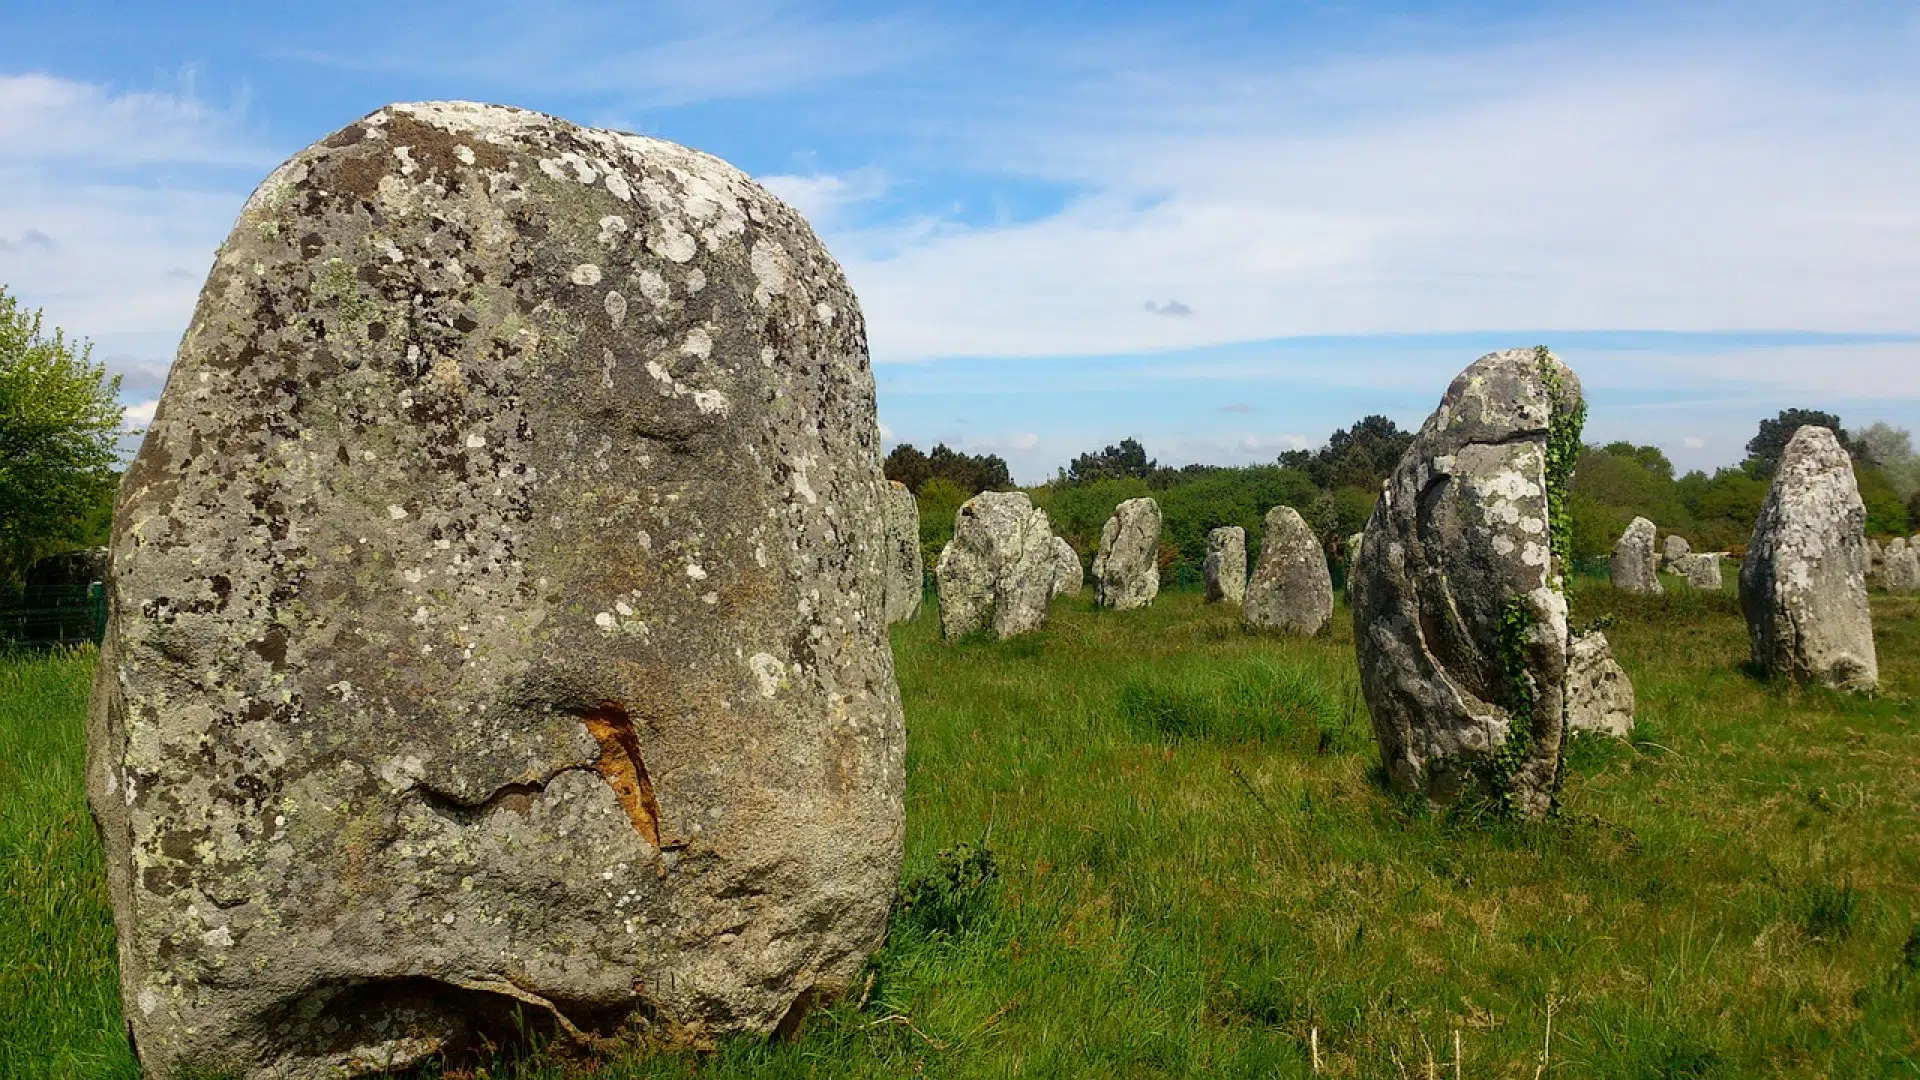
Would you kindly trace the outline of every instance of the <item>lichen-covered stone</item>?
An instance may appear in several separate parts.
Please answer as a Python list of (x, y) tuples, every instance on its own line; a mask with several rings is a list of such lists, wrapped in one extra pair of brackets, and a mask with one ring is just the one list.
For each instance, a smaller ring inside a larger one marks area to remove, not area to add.
[[(1664, 591), (1658, 578), (1655, 555), (1656, 528), (1653, 522), (1643, 517), (1635, 517), (1614, 546), (1610, 562), (1610, 577), (1615, 588), (1631, 593), (1657, 595)], [(1669, 541), (1677, 538), (1669, 536)]]
[(1690, 588), (1698, 590), (1717, 591), (1723, 588), (1724, 583), (1722, 573), (1721, 562), (1724, 552), (1699, 552), (1682, 556), (1672, 564), (1673, 572), (1683, 577)]
[(1364, 536), (1364, 532), (1357, 532), (1348, 536), (1344, 544), (1344, 553), (1348, 575), (1348, 581), (1350, 582), (1353, 567), (1357, 564)]
[(1244, 527), (1226, 526), (1210, 530), (1207, 541), (1207, 553), (1203, 564), (1206, 602), (1243, 603), (1247, 582), (1247, 557)]
[(1333, 597), (1330, 572), (1319, 540), (1295, 509), (1285, 505), (1271, 508), (1265, 517), (1259, 558), (1245, 589), (1242, 617), (1247, 626), (1312, 637), (1326, 629), (1333, 612)]
[(1800, 427), (1790, 440), (1757, 521), (1740, 574), (1740, 594), (1755, 664), (1769, 673), (1854, 690), (1869, 690), (1877, 684), (1877, 659), (1865, 582), (1865, 507), (1859, 495), (1849, 455), (1827, 428), (1811, 425)]
[[(1496, 778), (1520, 813), (1541, 814), (1550, 809), (1559, 778), (1568, 631), (1549, 505), (1549, 451), (1569, 456), (1578, 450), (1582, 394), (1575, 374), (1545, 350), (1508, 350), (1483, 357), (1458, 375), (1389, 478), (1366, 528), (1351, 592), (1359, 673), (1387, 773), (1395, 787), (1442, 801), (1455, 798), (1496, 765), (1511, 772)], [(1515, 736), (1522, 741), (1507, 755), (1494, 754)], [(1516, 714), (1528, 721), (1515, 735)]]
[(890, 481), (886, 495), (886, 537), (884, 554), (886, 579), (886, 617), (889, 624), (910, 620), (919, 612), (924, 597), (924, 567), (920, 541), (918, 503), (912, 491), (899, 481)]
[(885, 486), (862, 316), (839, 268), (799, 216), (724, 162), (686, 148), (498, 106), (433, 103), (386, 107), (295, 156), (261, 184), (218, 254), (144, 443), (121, 484), (112, 542), (111, 620), (94, 685), (88, 778), (115, 911), (124, 1009), (148, 1073), (306, 1079), (403, 1066), (477, 1040), (512, 1041), (515, 1011), (558, 1034), (766, 1032), (852, 980), (883, 935), (901, 853), (904, 735), (882, 607)]
[(1153, 498), (1144, 497), (1122, 501), (1104, 526), (1092, 570), (1095, 601), (1101, 606), (1117, 610), (1129, 610), (1149, 606), (1157, 595), (1160, 586), (1158, 564), (1162, 517), (1157, 503)]
[(1883, 586), (1888, 592), (1901, 593), (1920, 592), (1920, 551), (1900, 538), (1888, 544), (1887, 554), (1883, 556), (1883, 565), (1880, 577)]
[(1045, 511), (1032, 506), (1026, 492), (983, 492), (962, 505), (956, 513), (953, 538), (942, 551), (935, 573), (943, 637), (952, 640), (988, 629), (1002, 639), (1040, 629), (1046, 622), (1057, 573), (1055, 538)]
[(1055, 554), (1055, 575), (1052, 592), (1054, 596), (1078, 596), (1083, 590), (1085, 573), (1079, 555), (1064, 538), (1056, 536), (1053, 541)]
[(1668, 534), (1661, 540), (1661, 567), (1669, 570), (1682, 559), (1691, 554), (1690, 544), (1685, 538), (1676, 534)]
[(1566, 699), (1567, 728), (1571, 731), (1586, 730), (1625, 739), (1633, 732), (1636, 703), (1631, 681), (1615, 659), (1604, 632), (1593, 631), (1574, 638), (1569, 648)]

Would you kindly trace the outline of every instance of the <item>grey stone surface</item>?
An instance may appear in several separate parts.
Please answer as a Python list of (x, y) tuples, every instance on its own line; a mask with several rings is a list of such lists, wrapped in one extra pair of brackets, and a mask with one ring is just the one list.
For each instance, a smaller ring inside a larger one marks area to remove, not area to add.
[[(1508, 350), (1483, 357), (1458, 375), (1389, 478), (1366, 528), (1351, 596), (1359, 673), (1387, 773), (1395, 786), (1443, 802), (1474, 786), (1476, 767), (1507, 740), (1517, 708), (1530, 718), (1524, 748), (1507, 784), (1516, 811), (1545, 814), (1558, 787), (1568, 640), (1566, 604), (1552, 550), (1547, 469), (1548, 436), (1578, 443), (1579, 379), (1556, 358), (1529, 350)], [(1502, 657), (1511, 646), (1523, 678), (1509, 678)], [(1502, 628), (1511, 616), (1520, 629), (1517, 638)]]
[(1661, 540), (1661, 569), (1669, 568), (1691, 553), (1690, 544), (1685, 538), (1676, 534), (1669, 534)]
[(1159, 590), (1158, 558), (1162, 521), (1160, 509), (1153, 498), (1137, 498), (1121, 502), (1105, 524), (1092, 570), (1095, 601), (1101, 606), (1119, 610), (1128, 610), (1151, 605)]
[(1243, 603), (1247, 584), (1247, 553), (1244, 527), (1226, 526), (1209, 531), (1207, 551), (1203, 565), (1205, 584), (1205, 598), (1208, 603), (1216, 602)]
[(1690, 587), (1698, 590), (1717, 591), (1723, 588), (1722, 559), (1728, 554), (1723, 552), (1697, 552), (1680, 557), (1673, 565), (1673, 572), (1682, 576)]
[(124, 1008), (147, 1072), (305, 1080), (409, 1064), (480, 1039), (514, 1042), (513, 1009), (558, 1035), (766, 1031), (852, 981), (883, 936), (901, 857), (904, 734), (883, 612), (884, 483), (863, 319), (841, 271), (800, 216), (721, 160), (679, 146), (504, 107), (432, 102), (386, 107), (298, 154), (261, 184), (218, 253), (147, 435), (120, 488), (112, 544), (111, 618), (94, 688), (87, 778), (115, 910)]
[(886, 497), (886, 535), (884, 553), (886, 580), (886, 619), (889, 624), (910, 620), (919, 612), (924, 596), (924, 565), (920, 542), (918, 503), (913, 492), (899, 481), (889, 481)]
[(1344, 553), (1350, 581), (1352, 568), (1357, 565), (1364, 536), (1364, 532), (1356, 532), (1347, 538), (1344, 545)]
[(1079, 555), (1065, 539), (1057, 536), (1053, 540), (1055, 556), (1055, 574), (1052, 590), (1053, 595), (1077, 596), (1083, 591), (1085, 574)]
[(1586, 730), (1626, 739), (1634, 728), (1635, 696), (1631, 681), (1615, 659), (1604, 632), (1594, 631), (1573, 638), (1569, 649), (1567, 683), (1567, 725), (1570, 730)]
[[(1614, 587), (1626, 592), (1640, 594), (1661, 594), (1664, 590), (1658, 578), (1654, 544), (1656, 529), (1654, 523), (1643, 517), (1635, 517), (1614, 546), (1610, 562), (1610, 577)], [(1678, 538), (1669, 536), (1669, 542)]]
[(1872, 689), (1878, 681), (1877, 659), (1865, 582), (1864, 506), (1858, 492), (1850, 457), (1827, 428), (1809, 425), (1799, 428), (1789, 442), (1754, 529), (1740, 576), (1740, 596), (1748, 625), (1753, 661), (1768, 673), (1855, 690)]
[(1045, 624), (1058, 568), (1055, 541), (1046, 512), (1032, 506), (1027, 494), (1019, 492), (981, 492), (957, 510), (953, 538), (943, 550), (935, 571), (943, 637), (951, 640), (988, 629), (1001, 639), (1036, 630)]
[(1909, 544), (1900, 544), (1897, 548), (1890, 544), (1880, 576), (1882, 585), (1888, 592), (1901, 593), (1920, 592), (1920, 550)]
[(1248, 626), (1307, 636), (1323, 633), (1332, 616), (1333, 600), (1330, 572), (1319, 541), (1296, 510), (1288, 506), (1275, 506), (1265, 516), (1259, 559), (1246, 586), (1242, 619)]

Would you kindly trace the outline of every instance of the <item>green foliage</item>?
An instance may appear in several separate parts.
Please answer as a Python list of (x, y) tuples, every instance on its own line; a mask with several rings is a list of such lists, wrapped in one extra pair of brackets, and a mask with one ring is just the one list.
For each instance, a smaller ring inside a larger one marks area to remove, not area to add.
[(972, 455), (951, 449), (943, 443), (935, 446), (930, 454), (924, 454), (911, 444), (903, 443), (896, 446), (885, 459), (883, 470), (887, 478), (901, 483), (917, 494), (928, 481), (934, 478), (943, 478), (966, 490), (969, 496), (986, 490), (1006, 490), (1013, 486), (1007, 462), (996, 454)]
[(1573, 548), (1573, 515), (1570, 503), (1570, 483), (1582, 450), (1581, 438), (1587, 409), (1584, 400), (1570, 402), (1559, 370), (1546, 346), (1540, 345), (1534, 350), (1541, 377), (1551, 399), (1546, 447), (1545, 478), (1547, 489), (1549, 535), (1554, 561), (1551, 574), (1556, 588), (1561, 587), (1559, 577), (1571, 571)]
[(916, 933), (924, 937), (956, 937), (983, 923), (993, 912), (999, 874), (993, 853), (985, 842), (964, 843), (938, 851), (931, 864), (903, 876), (892, 919), (894, 933)]
[(1869, 535), (1906, 535), (1914, 523), (1910, 522), (1907, 506), (1883, 469), (1873, 463), (1856, 459), (1854, 466), (1855, 480), (1866, 510), (1865, 532)]
[(1064, 469), (1060, 471), (1055, 483), (1061, 485), (1083, 485), (1105, 480), (1126, 479), (1149, 480), (1159, 468), (1157, 462), (1148, 458), (1143, 445), (1131, 437), (1122, 439), (1118, 446), (1108, 446), (1097, 453), (1081, 453)]
[(1316, 487), (1326, 491), (1349, 487), (1375, 493), (1413, 441), (1416, 433), (1400, 430), (1393, 421), (1381, 415), (1368, 415), (1351, 427), (1334, 430), (1326, 444), (1316, 451), (1289, 451), (1281, 454), (1280, 465), (1305, 471)]
[(952, 539), (957, 511), (974, 494), (964, 486), (946, 477), (932, 477), (923, 483), (916, 496), (924, 571), (930, 581), (942, 549)]
[(1101, 530), (1119, 502), (1138, 497), (1154, 497), (1162, 512), (1162, 541), (1178, 552), (1172, 564), (1163, 570), (1163, 582), (1198, 581), (1209, 531), (1217, 527), (1238, 525), (1246, 530), (1250, 558), (1256, 552), (1263, 533), (1265, 512), (1277, 505), (1290, 505), (1305, 512), (1311, 505), (1316, 491), (1303, 473), (1271, 466), (1209, 469), (1182, 475), (1178, 482), (1158, 490), (1141, 478), (1107, 479), (1084, 484), (1052, 483), (1028, 490), (1035, 504), (1047, 512), (1055, 532), (1084, 556), (1096, 551)]
[(39, 556), (100, 541), (104, 506), (110, 506), (115, 480), (116, 445), (123, 412), (116, 401), (120, 379), (91, 361), (91, 345), (69, 342), (59, 328), (45, 334), (40, 312), (25, 310), (0, 287), (0, 591), (17, 583), (26, 567)]

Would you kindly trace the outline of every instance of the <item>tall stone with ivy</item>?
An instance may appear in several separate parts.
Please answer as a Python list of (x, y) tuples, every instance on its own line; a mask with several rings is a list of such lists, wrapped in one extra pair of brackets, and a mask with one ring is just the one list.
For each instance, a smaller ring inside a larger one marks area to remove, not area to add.
[(1867, 564), (1864, 503), (1859, 494), (1850, 455), (1828, 428), (1810, 425), (1799, 428), (1787, 444), (1771, 488), (1757, 519), (1740, 574), (1740, 598), (1748, 625), (1752, 659), (1757, 666), (1773, 675), (1850, 690), (1872, 690), (1878, 681), (1877, 657), (1865, 579)]
[(1440, 802), (1483, 796), (1508, 812), (1535, 817), (1551, 811), (1560, 779), (1569, 642), (1564, 581), (1571, 537), (1566, 495), (1586, 413), (1578, 378), (1558, 358), (1543, 347), (1489, 353), (1458, 375), (1385, 484), (1364, 532), (1352, 579), (1351, 600), (1360, 676), (1386, 771), (1395, 787)]
[(216, 258), (143, 446), (121, 484), (112, 540), (111, 613), (92, 702), (88, 780), (117, 927), (122, 1004), (148, 1076), (301, 1080), (366, 1075), (538, 1036), (566, 1043), (629, 1036), (703, 1041), (730, 1031), (772, 1032), (853, 983), (884, 934), (902, 852), (905, 738), (884, 615), (885, 501), (874, 390), (861, 312), (840, 268), (801, 217), (726, 162), (681, 146), (499, 106), (440, 102), (385, 107), (293, 157), (258, 188)]

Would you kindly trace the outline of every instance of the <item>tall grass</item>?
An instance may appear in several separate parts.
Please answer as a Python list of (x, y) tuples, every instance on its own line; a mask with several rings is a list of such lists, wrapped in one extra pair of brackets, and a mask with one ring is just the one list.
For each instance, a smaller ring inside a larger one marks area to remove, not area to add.
[[(1759, 682), (1746, 669), (1745, 633), (1730, 593), (1635, 598), (1583, 586), (1573, 596), (1576, 623), (1601, 618), (1640, 695), (1640, 726), (1632, 743), (1582, 738), (1570, 745), (1562, 814), (1543, 825), (1474, 821), (1397, 800), (1380, 787), (1343, 611), (1329, 636), (1307, 641), (1247, 634), (1231, 611), (1173, 592), (1145, 611), (1115, 614), (1063, 599), (1044, 633), (1010, 642), (940, 643), (931, 609), (894, 633), (909, 734), (907, 863), (891, 936), (854, 995), (815, 1012), (792, 1040), (732, 1039), (706, 1055), (642, 1051), (597, 1062), (605, 1077), (1398, 1077), (1451, 1076), (1457, 1037), (1462, 1077), (1920, 1076), (1920, 747), (1913, 700), (1920, 688), (1920, 601), (1876, 598), (1885, 689), (1869, 699)], [(88, 658), (75, 655), (0, 681), (0, 733), (46, 731), (38, 751), (6, 754), (7, 863), (40, 862), (29, 878), (9, 873), (0, 942), (27, 960), (0, 1000), (33, 1036), (3, 1043), (30, 1075), (125, 1075), (111, 988), (111, 936), (79, 790), (79, 716)], [(549, 1057), (493, 1071), (527, 1078), (581, 1075), (579, 1065)]]

